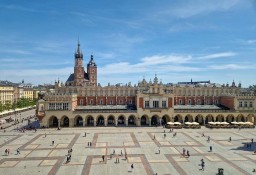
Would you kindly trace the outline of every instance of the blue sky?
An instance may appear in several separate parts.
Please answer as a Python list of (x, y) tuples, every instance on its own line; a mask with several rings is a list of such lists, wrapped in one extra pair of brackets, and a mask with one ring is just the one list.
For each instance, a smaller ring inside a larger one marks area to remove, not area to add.
[(64, 82), (73, 71), (74, 61), (74, 52), (77, 46), (78, 35), (84, 56), (84, 65), (86, 66), (92, 52), (98, 67), (98, 82), (103, 85), (130, 82), (134, 85), (145, 76), (146, 80), (153, 79), (155, 74), (165, 83), (195, 80), (208, 80), (221, 84), (241, 81), (244, 87), (255, 84), (256, 64), (256, 0), (163, 0), (159, 1), (153, 0), (131, 0), (127, 1), (113, 0), (86, 1), (82, 0), (54, 0), (35, 1), (31, 0), (1, 0), (0, 5), (0, 80), (9, 80), (15, 82), (19, 82), (23, 79), (34, 84), (43, 83), (52, 83), (58, 78)]

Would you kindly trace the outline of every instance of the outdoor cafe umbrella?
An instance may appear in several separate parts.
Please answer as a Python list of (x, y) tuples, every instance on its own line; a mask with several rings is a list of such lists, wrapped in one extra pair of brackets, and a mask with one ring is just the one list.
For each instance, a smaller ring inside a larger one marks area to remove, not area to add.
[(199, 123), (197, 122), (192, 122), (193, 125), (199, 125)]
[(167, 122), (168, 125), (174, 125), (174, 123), (172, 122)]
[(180, 122), (174, 122), (174, 124), (178, 125), (182, 125), (181, 124)]

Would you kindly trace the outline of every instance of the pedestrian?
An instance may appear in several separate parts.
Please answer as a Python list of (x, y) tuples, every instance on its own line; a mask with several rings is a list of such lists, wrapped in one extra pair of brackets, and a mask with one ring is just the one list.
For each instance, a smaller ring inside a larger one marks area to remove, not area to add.
[(165, 134), (165, 129), (164, 132)]
[(10, 149), (8, 147), (7, 152), (8, 156), (10, 153)]
[(131, 165), (131, 170), (132, 172), (134, 167), (132, 163)]
[(251, 143), (253, 143), (253, 137), (251, 140)]
[(202, 133), (202, 137), (205, 137), (204, 133)]
[(20, 149), (18, 147), (17, 151), (17, 155), (20, 154)]
[(207, 142), (210, 142), (210, 136), (208, 136)]
[(121, 157), (122, 155), (122, 149), (121, 151)]
[(212, 146), (210, 146), (210, 152), (212, 152)]
[(171, 132), (171, 128), (170, 131), (168, 132)]
[(201, 165), (203, 172), (204, 170), (205, 164), (204, 160)]
[(190, 157), (190, 154), (188, 150), (187, 151), (187, 157)]
[(92, 142), (90, 142), (90, 148), (92, 146)]
[(54, 145), (54, 141), (52, 141), (52, 145)]
[(69, 160), (69, 156), (67, 156), (67, 159), (66, 161), (68, 164)]
[(183, 157), (185, 157), (185, 153), (186, 151), (183, 147), (183, 155), (182, 153)]
[(90, 144), (89, 141), (87, 145), (88, 145), (89, 148)]
[(115, 149), (113, 149), (113, 155), (115, 155)]
[(229, 137), (229, 142), (231, 142), (231, 137)]
[(160, 146), (158, 149), (158, 154), (160, 154)]
[(155, 140), (155, 136), (154, 134), (153, 140)]
[(46, 132), (45, 134), (45, 139), (46, 137)]
[(69, 161), (71, 161), (71, 153), (69, 156)]
[(86, 136), (86, 131), (84, 136), (85, 138)]
[(166, 138), (166, 134), (164, 134), (164, 138)]
[(103, 154), (102, 156), (102, 160), (104, 163), (104, 160), (105, 156)]
[(9, 154), (8, 153), (7, 149), (5, 149), (5, 155)]

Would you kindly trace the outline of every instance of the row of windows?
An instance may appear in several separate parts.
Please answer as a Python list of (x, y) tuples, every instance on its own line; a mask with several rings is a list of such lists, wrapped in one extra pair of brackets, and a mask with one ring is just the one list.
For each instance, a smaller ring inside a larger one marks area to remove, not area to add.
[[(159, 108), (159, 101), (155, 100), (153, 102), (153, 106), (151, 107), (155, 108)], [(146, 108), (150, 108), (150, 106), (149, 101), (145, 101), (144, 103), (144, 107)], [(167, 106), (167, 105), (166, 101), (162, 101), (162, 108), (166, 108)]]
[[(210, 100), (205, 100), (205, 103), (204, 104), (207, 105), (211, 105), (212, 104)], [(193, 105), (193, 104), (191, 99), (188, 99), (187, 101), (187, 105)], [(199, 99), (198, 99), (196, 103), (198, 105), (203, 105), (203, 102)], [(183, 103), (184, 105), (183, 100), (179, 99), (179, 100), (178, 104), (181, 105), (183, 105)], [(219, 104), (219, 102), (220, 101), (217, 100), (213, 101), (213, 104)]]
[[(123, 105), (126, 103), (122, 100), (119, 100), (119, 103), (116, 105)], [(79, 104), (80, 106), (84, 105), (84, 100), (82, 99), (80, 99)], [(89, 105), (94, 105), (94, 101), (92, 98), (89, 102)], [(105, 105), (103, 100), (102, 99), (99, 101), (99, 105)], [(110, 100), (108, 105), (115, 105), (113, 101), (114, 100)], [(133, 104), (133, 101), (131, 100), (129, 100), (128, 104)]]
[(199, 95), (212, 96), (212, 95), (216, 96), (222, 93), (236, 93), (234, 92), (236, 91), (227, 89), (224, 89), (220, 90), (216, 90), (218, 91), (210, 90), (187, 90), (189, 91), (183, 90), (175, 90), (175, 94), (178, 95), (187, 95), (191, 96), (190, 95), (194, 96), (195, 95)]
[(253, 103), (251, 100), (249, 103), (246, 101), (240, 101), (239, 103), (239, 107), (253, 107)]
[(49, 110), (69, 110), (69, 103), (49, 103)]

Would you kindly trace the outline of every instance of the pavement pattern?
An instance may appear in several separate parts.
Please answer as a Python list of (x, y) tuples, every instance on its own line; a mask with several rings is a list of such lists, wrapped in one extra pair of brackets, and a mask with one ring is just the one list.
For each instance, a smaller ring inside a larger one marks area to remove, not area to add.
[[(256, 129), (210, 129), (203, 127), (200, 129), (177, 129), (172, 132), (168, 129), (160, 127), (80, 127), (78, 128), (61, 128), (61, 130), (51, 129), (40, 129), (36, 131), (27, 131), (23, 133), (17, 131), (11, 130), (4, 132), (0, 130), (0, 174), (9, 175), (55, 175), (71, 174), (76, 175), (130, 175), (134, 174), (139, 175), (183, 175), (218, 174), (218, 168), (223, 168), (225, 175), (237, 175), (256, 174), (253, 170), (256, 166), (256, 153), (254, 156), (254, 150), (256, 150)], [(72, 148), (71, 160), (67, 163), (68, 150)], [(204, 170), (201, 170), (201, 158), (205, 163)], [(190, 156), (183, 155), (183, 149), (185, 149), (185, 153), (189, 152)], [(9, 155), (5, 153), (6, 148), (10, 150)], [(208, 151), (212, 145), (212, 152)], [(20, 154), (16, 154), (19, 147)], [(207, 141), (209, 136), (211, 141)]]

